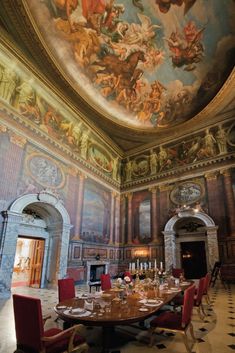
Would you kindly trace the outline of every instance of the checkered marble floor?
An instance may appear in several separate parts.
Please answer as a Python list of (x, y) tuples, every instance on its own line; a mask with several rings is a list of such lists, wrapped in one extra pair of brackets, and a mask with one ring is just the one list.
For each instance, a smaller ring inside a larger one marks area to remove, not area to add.
[[(192, 321), (197, 342), (193, 345), (193, 341), (190, 341), (193, 353), (235, 353), (235, 284), (225, 287), (219, 282), (210, 291), (211, 306), (209, 307), (204, 301), (205, 309), (207, 315), (204, 321), (200, 320), (195, 309)], [(137, 323), (131, 326), (117, 326), (115, 332), (111, 340), (112, 343), (110, 353), (155, 353), (159, 352), (166, 353), (183, 353), (187, 351), (179, 334), (160, 333), (155, 336), (155, 341), (153, 346), (149, 348), (149, 335), (148, 331), (149, 321), (145, 320), (144, 326)], [(13, 353), (15, 349), (15, 340), (14, 321), (12, 303), (12, 299), (7, 300), (0, 300), (0, 353)], [(53, 308), (57, 302), (58, 298), (56, 290), (28, 288), (29, 287), (17, 287), (12, 290), (12, 293), (24, 294), (41, 298), (43, 315), (51, 314), (52, 318), (47, 321), (46, 328), (61, 324), (60, 320), (55, 322), (56, 317)], [(101, 345), (101, 328), (85, 327), (84, 331), (90, 346), (89, 353), (100, 353), (102, 348)], [(86, 285), (76, 287), (77, 294), (89, 292)]]

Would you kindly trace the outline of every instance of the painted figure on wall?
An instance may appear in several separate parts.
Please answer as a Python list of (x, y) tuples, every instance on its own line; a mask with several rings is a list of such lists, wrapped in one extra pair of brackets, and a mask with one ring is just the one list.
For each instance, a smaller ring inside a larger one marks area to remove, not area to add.
[(111, 193), (104, 189), (94, 182), (86, 182), (85, 186), (83, 208), (81, 234), (81, 238), (87, 242), (104, 243), (108, 243), (110, 234), (110, 220), (111, 198)]

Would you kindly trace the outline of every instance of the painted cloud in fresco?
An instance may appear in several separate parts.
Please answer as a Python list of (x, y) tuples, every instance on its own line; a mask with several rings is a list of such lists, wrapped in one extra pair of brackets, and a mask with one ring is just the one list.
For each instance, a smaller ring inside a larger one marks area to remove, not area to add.
[(43, 2), (33, 0), (28, 2), (29, 7), (46, 42), (63, 71), (67, 74), (80, 95), (85, 99), (89, 98), (92, 105), (99, 108), (114, 121), (132, 127), (164, 129), (189, 119), (206, 105), (218, 91), (231, 71), (234, 54), (234, 1), (208, 0), (173, 0), (146, 0), (138, 1), (122, 0), (118, 1), (102, 0), (91, 1), (47, 0)]

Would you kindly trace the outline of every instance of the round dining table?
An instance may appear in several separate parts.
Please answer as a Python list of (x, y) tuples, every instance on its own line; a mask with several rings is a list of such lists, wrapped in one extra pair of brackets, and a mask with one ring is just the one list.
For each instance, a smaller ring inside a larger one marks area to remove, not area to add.
[(133, 290), (125, 295), (124, 289), (114, 288), (103, 292), (92, 294), (84, 294), (75, 298), (66, 300), (57, 304), (55, 307), (55, 311), (60, 319), (62, 319), (65, 323), (65, 327), (79, 323), (89, 326), (99, 326), (103, 328), (103, 353), (109, 352), (109, 344), (110, 334), (117, 325), (127, 325), (138, 322), (142, 322), (153, 315), (165, 305), (171, 302), (175, 296), (184, 291), (192, 282), (185, 282), (179, 287), (165, 288), (161, 290), (151, 287), (143, 291)]

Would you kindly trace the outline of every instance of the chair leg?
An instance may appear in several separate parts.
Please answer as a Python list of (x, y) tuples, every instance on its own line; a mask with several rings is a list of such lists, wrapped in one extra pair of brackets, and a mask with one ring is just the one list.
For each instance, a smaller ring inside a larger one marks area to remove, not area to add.
[(208, 316), (207, 315), (204, 308), (203, 304), (201, 303), (200, 305), (202, 312), (204, 316)]
[(207, 304), (210, 306), (211, 304), (210, 298), (208, 294), (208, 292), (205, 297), (206, 297)]
[(195, 342), (196, 342), (196, 338), (194, 334), (194, 331), (192, 323), (190, 323), (189, 326), (190, 333), (194, 341)]
[(201, 312), (201, 304), (197, 307), (197, 311), (199, 316), (202, 321), (204, 320), (204, 317)]
[(189, 345), (188, 340), (186, 333), (187, 332), (183, 333), (182, 332), (183, 339), (186, 349), (188, 353), (192, 353), (192, 351)]
[(155, 328), (150, 328), (149, 330), (150, 336), (149, 347), (152, 347), (154, 343), (155, 339), (155, 334), (154, 336)]

